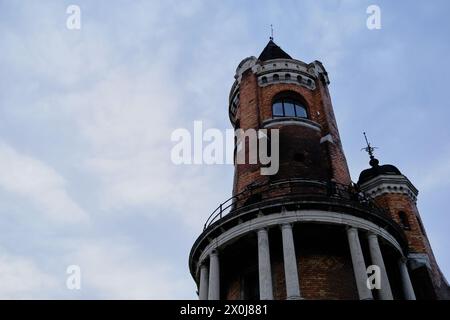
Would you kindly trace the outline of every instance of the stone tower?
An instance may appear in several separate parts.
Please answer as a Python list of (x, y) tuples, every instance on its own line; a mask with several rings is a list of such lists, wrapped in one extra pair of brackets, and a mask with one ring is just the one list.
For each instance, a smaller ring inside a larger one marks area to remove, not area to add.
[[(190, 272), (198, 285), (199, 299), (249, 299), (392, 299), (443, 298), (448, 291), (448, 286), (435, 261), (415, 205), (417, 190), (399, 170), (389, 165), (379, 166), (377, 159), (370, 160), (372, 167), (362, 172), (357, 184), (352, 183), (342, 146), (328, 88), (329, 78), (324, 66), (318, 61), (307, 63), (294, 59), (274, 43), (271, 39), (258, 58), (250, 57), (243, 60), (238, 66), (229, 98), (229, 117), (234, 128), (245, 131), (267, 129), (269, 141), (274, 129), (279, 133), (279, 170), (273, 175), (261, 175), (262, 163), (236, 163), (232, 197), (223, 203), (212, 213), (192, 248), (189, 259)], [(380, 288), (371, 289), (366, 283), (374, 264), (376, 268), (375, 273), (380, 275)], [(245, 136), (235, 142), (235, 152), (243, 149), (247, 156), (250, 148)]]

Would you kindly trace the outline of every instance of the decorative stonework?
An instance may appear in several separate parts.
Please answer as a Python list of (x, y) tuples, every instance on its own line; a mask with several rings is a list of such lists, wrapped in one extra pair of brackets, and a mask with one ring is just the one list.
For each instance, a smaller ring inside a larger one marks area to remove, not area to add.
[(321, 126), (317, 123), (308, 119), (295, 117), (279, 117), (281, 118), (277, 118), (269, 119), (263, 122), (262, 127), (265, 128), (271, 128), (271, 127), (283, 125), (283, 126), (290, 125), (296, 125), (306, 127), (317, 131), (321, 131)]
[(320, 139), (320, 142), (321, 144), (325, 142), (327, 142), (334, 143), (334, 142), (333, 138), (331, 134), (328, 134), (324, 136)]
[(236, 79), (232, 86), (229, 96), (229, 112), (232, 123), (239, 107), (239, 91), (243, 73), (250, 69), (257, 76), (258, 86), (263, 87), (275, 84), (296, 84), (311, 90), (316, 90), (316, 80), (320, 79), (328, 85), (329, 83), (328, 75), (323, 65), (318, 60), (308, 64), (294, 59), (274, 59), (261, 62), (255, 56), (245, 58), (238, 66), (234, 78)]
[(249, 69), (254, 67), (256, 62), (257, 62), (257, 58), (253, 56), (249, 57), (248, 57), (241, 61), (236, 70), (235, 79), (236, 79), (238, 83), (240, 83), (242, 76), (243, 73)]
[(394, 193), (407, 195), (413, 202), (417, 201), (418, 190), (414, 186), (404, 175), (379, 175), (368, 181), (364, 183), (360, 186), (362, 192), (369, 196), (373, 198), (383, 194)]
[(416, 253), (410, 253), (408, 256), (408, 263), (411, 270), (414, 270), (420, 267), (425, 266), (430, 270), (432, 269), (431, 266), (429, 258), (426, 254)]
[(310, 210), (300, 210), (296, 211), (287, 211), (276, 214), (272, 214), (265, 216), (258, 217), (235, 226), (210, 241), (208, 245), (203, 250), (196, 266), (196, 274), (199, 274), (199, 269), (204, 260), (209, 256), (211, 252), (232, 242), (250, 232), (254, 232), (262, 228), (268, 228), (288, 223), (292, 224), (296, 223), (309, 222), (328, 224), (334, 224), (352, 227), (371, 232), (378, 235), (395, 248), (402, 254), (402, 248), (393, 235), (379, 226), (365, 219), (342, 213), (328, 211)]
[(262, 87), (276, 83), (284, 83), (297, 84), (312, 90), (316, 89), (315, 80), (318, 74), (314, 64), (307, 64), (301, 61), (290, 59), (275, 59), (273, 60), (266, 61), (262, 64), (256, 64), (252, 69), (258, 78), (258, 85)]
[(296, 84), (304, 87), (310, 90), (314, 90), (316, 88), (314, 79), (313, 78), (300, 73), (293, 70), (288, 70), (284, 69), (266, 73), (258, 77), (258, 86), (263, 87), (270, 85), (279, 83)]

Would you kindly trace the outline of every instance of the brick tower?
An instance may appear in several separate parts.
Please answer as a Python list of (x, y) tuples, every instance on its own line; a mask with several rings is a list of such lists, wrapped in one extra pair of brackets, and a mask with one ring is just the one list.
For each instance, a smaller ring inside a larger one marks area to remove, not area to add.
[[(273, 175), (261, 175), (262, 162), (236, 163), (232, 197), (223, 203), (212, 213), (192, 248), (189, 259), (190, 272), (198, 285), (199, 299), (249, 299), (393, 299), (444, 298), (448, 291), (448, 286), (435, 261), (415, 205), (417, 190), (395, 167), (387, 165), (379, 166), (377, 159), (371, 159), (371, 168), (362, 172), (357, 184), (352, 183), (342, 146), (328, 88), (329, 80), (324, 66), (318, 60), (308, 64), (292, 58), (271, 40), (258, 57), (245, 58), (238, 66), (229, 99), (229, 117), (234, 128), (245, 131), (267, 129), (269, 141), (274, 128), (279, 134), (279, 170)], [(366, 268), (371, 265), (377, 265), (381, 288), (370, 289), (367, 284), (368, 274)], [(236, 139), (235, 152), (243, 149), (247, 159), (250, 147), (245, 137)]]

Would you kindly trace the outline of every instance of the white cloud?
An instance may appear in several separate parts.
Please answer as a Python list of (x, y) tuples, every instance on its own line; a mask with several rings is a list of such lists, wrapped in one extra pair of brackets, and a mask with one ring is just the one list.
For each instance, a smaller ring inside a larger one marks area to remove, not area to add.
[(35, 262), (30, 259), (25, 257), (15, 256), (7, 253), (0, 247), (0, 299), (19, 299), (44, 298), (50, 292), (57, 288), (58, 283), (55, 278), (39, 269)]
[[(192, 202), (201, 191), (205, 192), (213, 177), (202, 174), (205, 169), (200, 167), (174, 166), (170, 158), (171, 143), (170, 136), (181, 110), (180, 98), (172, 90), (170, 80), (165, 79), (163, 72), (151, 67), (151, 71), (135, 72), (121, 69), (113, 70), (100, 82), (87, 91), (60, 97), (54, 107), (64, 105), (79, 128), (79, 132), (89, 147), (89, 152), (82, 155), (84, 159), (81, 169), (86, 171), (100, 182), (99, 197), (101, 208), (107, 212), (127, 208), (132, 212), (132, 208), (148, 206), (159, 208), (171, 208), (175, 215), (186, 216), (185, 221), (191, 221), (196, 214), (189, 211), (196, 202)], [(147, 210), (147, 214), (154, 216), (160, 212)], [(183, 106), (189, 109), (189, 104)]]
[(27, 155), (21, 154), (5, 143), (0, 140), (0, 188), (18, 195), (34, 204), (44, 216), (51, 221), (61, 223), (76, 223), (85, 222), (89, 219), (87, 213), (74, 202), (66, 191), (66, 181), (53, 168), (38, 160)]
[(430, 192), (434, 189), (441, 187), (446, 187), (450, 184), (449, 180), (444, 177), (450, 177), (450, 165), (449, 156), (442, 156), (442, 158), (431, 160), (431, 164), (426, 166), (427, 170), (417, 171), (417, 180), (416, 184), (420, 186), (421, 192)]
[(166, 262), (156, 258), (142, 255), (132, 245), (123, 243), (119, 244), (112, 242), (91, 241), (84, 243), (68, 258), (71, 264), (79, 265), (81, 269), (81, 290), (87, 290), (96, 293), (100, 299), (175, 299), (186, 298), (185, 293), (192, 290), (193, 284), (184, 274), (180, 277), (175, 267)]

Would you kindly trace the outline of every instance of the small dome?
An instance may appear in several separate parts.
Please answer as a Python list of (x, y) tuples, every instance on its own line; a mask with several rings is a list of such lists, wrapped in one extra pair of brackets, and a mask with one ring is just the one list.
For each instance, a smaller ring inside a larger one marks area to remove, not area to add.
[(363, 170), (360, 174), (358, 182), (359, 185), (370, 180), (375, 177), (381, 175), (401, 175), (401, 174), (400, 170), (396, 167), (392, 165), (388, 164), (384, 165), (380, 165), (382, 166), (375, 165), (371, 168)]

